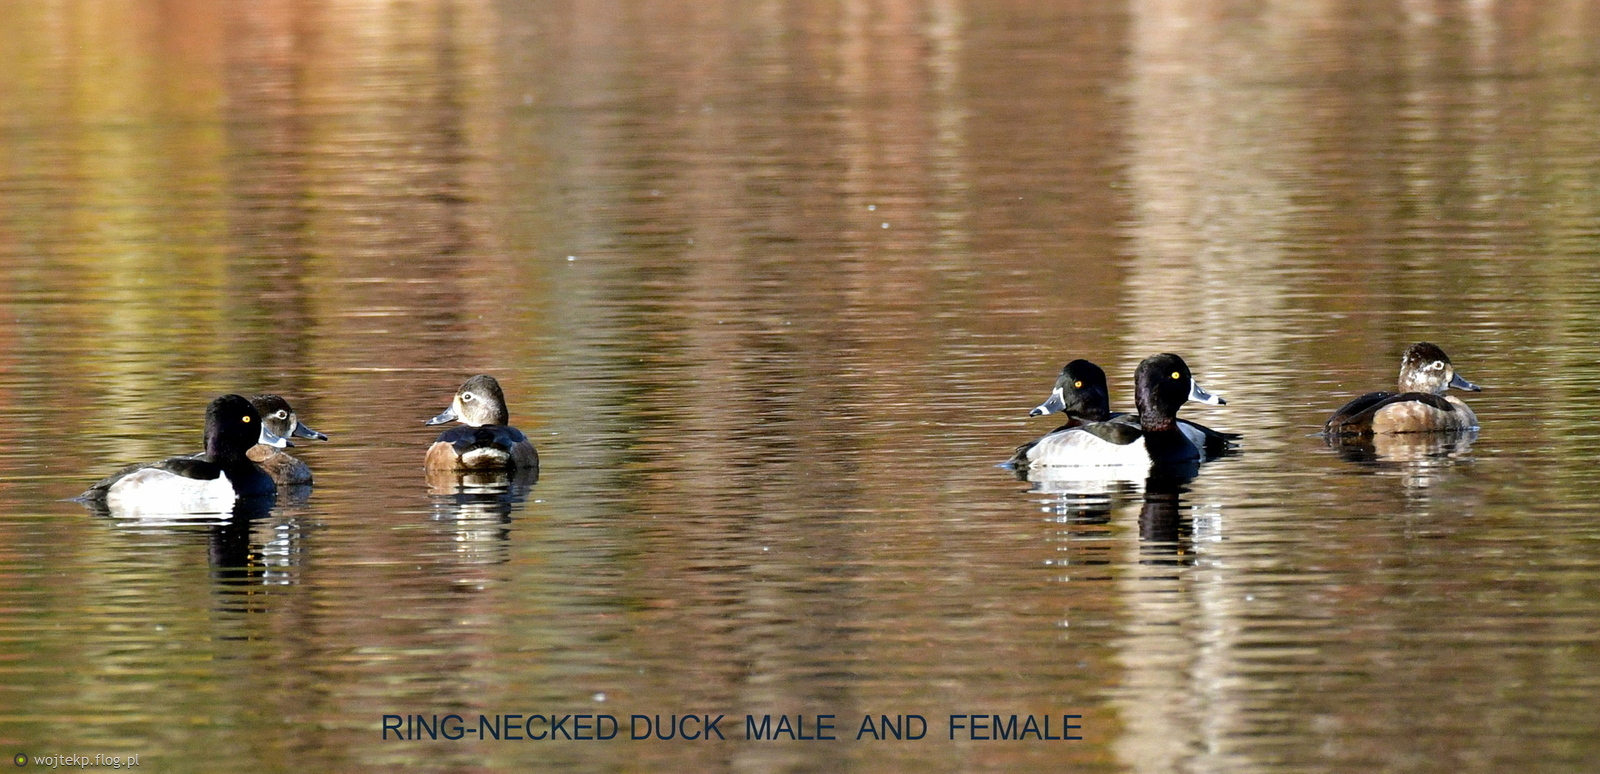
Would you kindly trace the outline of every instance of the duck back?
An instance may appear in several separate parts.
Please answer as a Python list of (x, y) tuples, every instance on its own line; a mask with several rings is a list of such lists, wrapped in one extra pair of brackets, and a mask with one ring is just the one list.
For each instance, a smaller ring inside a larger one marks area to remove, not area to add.
[(515, 427), (503, 425), (485, 425), (481, 426), (459, 426), (441, 433), (427, 453), (426, 466), (430, 468), (450, 468), (471, 470), (526, 468), (538, 468), (537, 452), (523, 433)]

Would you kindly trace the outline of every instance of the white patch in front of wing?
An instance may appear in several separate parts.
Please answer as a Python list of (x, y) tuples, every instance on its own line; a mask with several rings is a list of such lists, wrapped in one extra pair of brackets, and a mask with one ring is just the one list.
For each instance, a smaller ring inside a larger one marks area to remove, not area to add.
[(1112, 467), (1148, 470), (1151, 462), (1142, 437), (1129, 444), (1114, 444), (1080, 428), (1073, 428), (1048, 435), (1038, 441), (1027, 453), (1030, 467), (1055, 466)]
[(187, 478), (160, 468), (144, 468), (132, 472), (120, 479), (107, 490), (106, 501), (107, 507), (121, 515), (175, 514), (194, 513), (223, 513), (231, 511), (237, 496), (231, 483), (225, 473), (212, 480)]

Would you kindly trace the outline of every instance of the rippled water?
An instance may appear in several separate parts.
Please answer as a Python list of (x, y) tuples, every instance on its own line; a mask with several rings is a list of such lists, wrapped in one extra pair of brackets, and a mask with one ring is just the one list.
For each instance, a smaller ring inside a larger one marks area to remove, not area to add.
[[(1589, 3), (878, 2), (816, 3), (128, 2), (11, 3), (0, 41), (0, 553), (0, 754), (135, 755), (151, 771), (579, 770), (812, 771), (1578, 771), (1600, 756), (1600, 378), (1600, 227), (1600, 13)], [(1129, 406), (1136, 362), (1170, 349), (1230, 404), (1184, 414), (1245, 437), (1240, 453), (1205, 465), (1186, 486), (1080, 488), (1021, 481), (994, 465), (1055, 424), (1027, 418), (1067, 359), (1092, 358), (1111, 373), (1114, 406)], [(227, 392), (279, 392), (332, 441), (295, 450), (317, 473), (310, 497), (222, 522), (157, 523), (93, 516), (66, 499), (122, 464), (197, 450), (205, 402)], [(1438, 341), (1483, 392), (1467, 396), (1484, 427), (1470, 445), (1344, 456), (1311, 434), (1351, 394), (1391, 386), (1405, 344)], [(420, 464), (437, 414), (464, 377), (495, 373), (545, 463), (537, 483), (502, 494), (431, 494)], [(724, 714), (729, 741), (394, 741), (380, 732), (384, 714)], [(949, 741), (950, 714), (1080, 715), (1082, 741)], [(841, 741), (743, 742), (744, 714), (837, 715)], [(931, 730), (922, 741), (855, 741), (862, 714), (925, 715)]]

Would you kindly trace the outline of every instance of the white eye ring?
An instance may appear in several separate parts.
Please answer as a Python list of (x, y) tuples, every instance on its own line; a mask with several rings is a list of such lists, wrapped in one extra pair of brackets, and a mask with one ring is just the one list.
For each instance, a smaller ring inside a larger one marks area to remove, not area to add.
[(469, 402), (474, 399), (474, 395), (471, 393), (463, 393), (461, 397), (463, 402)]
[(284, 410), (279, 410), (274, 414), (275, 418), (280, 420), (284, 420), (288, 418), (288, 412)]
[(1445, 365), (1443, 361), (1434, 361), (1426, 369), (1434, 371), (1443, 370)]

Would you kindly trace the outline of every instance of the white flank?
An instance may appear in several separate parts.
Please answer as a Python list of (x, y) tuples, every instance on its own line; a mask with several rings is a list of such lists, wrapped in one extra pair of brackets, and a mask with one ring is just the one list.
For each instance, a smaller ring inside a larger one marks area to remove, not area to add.
[(1143, 471), (1150, 467), (1150, 459), (1142, 437), (1129, 444), (1120, 445), (1109, 442), (1079, 428), (1073, 428), (1044, 436), (1028, 453), (1030, 467), (1053, 466), (1067, 466), (1133, 468)]
[(154, 514), (224, 513), (232, 510), (236, 497), (232, 484), (224, 474), (213, 480), (190, 479), (158, 468), (147, 468), (132, 472), (112, 485), (107, 493), (107, 507), (120, 515), (139, 516)]

